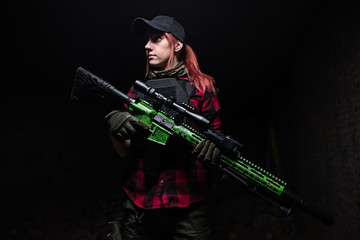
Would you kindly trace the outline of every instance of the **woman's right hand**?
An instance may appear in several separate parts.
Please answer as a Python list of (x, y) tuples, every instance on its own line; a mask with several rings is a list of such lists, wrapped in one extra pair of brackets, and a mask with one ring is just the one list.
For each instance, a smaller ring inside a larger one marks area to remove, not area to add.
[(134, 136), (139, 132), (146, 132), (149, 130), (149, 126), (144, 122), (135, 117), (129, 113), (127, 112), (122, 112), (118, 110), (114, 110), (107, 114), (105, 118), (108, 120), (108, 123), (110, 127), (110, 130), (113, 136), (119, 141), (130, 139)]

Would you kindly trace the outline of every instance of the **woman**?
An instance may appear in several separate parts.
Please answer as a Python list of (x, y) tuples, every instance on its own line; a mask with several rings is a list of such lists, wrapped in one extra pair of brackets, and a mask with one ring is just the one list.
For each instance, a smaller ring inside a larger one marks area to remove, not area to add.
[[(141, 144), (139, 138), (145, 138), (139, 133), (148, 131), (149, 127), (126, 111), (113, 111), (106, 116), (110, 126), (113, 146), (121, 158), (129, 158), (132, 165), (123, 188), (128, 198), (124, 204), (124, 239), (211, 239), (212, 233), (211, 204), (208, 200), (210, 192), (210, 178), (207, 164), (202, 163), (216, 161), (219, 157), (219, 151), (211, 141), (203, 141), (194, 150), (189, 148), (183, 143), (174, 140), (165, 147), (156, 146), (148, 142)], [(133, 23), (133, 29), (140, 36), (146, 39), (145, 49), (147, 59), (145, 80), (147, 84), (158, 86), (157, 90), (161, 90), (165, 85), (174, 90), (176, 100), (185, 100), (198, 113), (209, 119), (213, 129), (220, 131), (219, 106), (214, 79), (200, 71), (196, 56), (190, 46), (186, 44), (185, 30), (174, 18), (167, 16), (157, 16), (150, 21), (142, 18), (136, 18)], [(132, 86), (128, 94), (131, 97), (139, 96)]]

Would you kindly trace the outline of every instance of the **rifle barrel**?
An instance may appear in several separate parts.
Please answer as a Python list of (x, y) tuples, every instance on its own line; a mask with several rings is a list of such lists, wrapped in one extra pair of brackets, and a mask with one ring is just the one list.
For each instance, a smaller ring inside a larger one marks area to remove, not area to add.
[(313, 206), (306, 202), (300, 197), (288, 190), (284, 189), (284, 190), (281, 196), (283, 197), (296, 206), (320, 221), (329, 226), (333, 225), (334, 223), (334, 217), (331, 215)]

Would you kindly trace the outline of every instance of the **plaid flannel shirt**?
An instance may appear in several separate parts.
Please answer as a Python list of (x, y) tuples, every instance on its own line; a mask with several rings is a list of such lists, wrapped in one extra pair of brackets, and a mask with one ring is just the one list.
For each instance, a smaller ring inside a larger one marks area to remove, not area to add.
[[(125, 192), (134, 203), (138, 207), (146, 209), (153, 209), (173, 207), (185, 207), (192, 203), (197, 202), (204, 199), (208, 196), (210, 188), (209, 176), (205, 165), (191, 156), (192, 149), (184, 147), (183, 149), (180, 145), (171, 150), (171, 159), (161, 166), (158, 177), (149, 181), (143, 170), (144, 162), (144, 158), (137, 158), (133, 168), (129, 173), (129, 175), (123, 187)], [(218, 112), (220, 108), (217, 96), (205, 91), (196, 90), (194, 95), (190, 97), (190, 104), (195, 110), (199, 114), (211, 120), (211, 127), (215, 130), (220, 131), (220, 121)], [(134, 98), (133, 86), (127, 95)]]

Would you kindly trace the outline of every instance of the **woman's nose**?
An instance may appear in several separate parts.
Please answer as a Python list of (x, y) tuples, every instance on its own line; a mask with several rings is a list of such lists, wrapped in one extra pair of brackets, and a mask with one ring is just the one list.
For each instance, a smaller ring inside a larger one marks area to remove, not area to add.
[(145, 50), (149, 51), (152, 50), (152, 49), (151, 45), (150, 40), (146, 43), (145, 48)]

